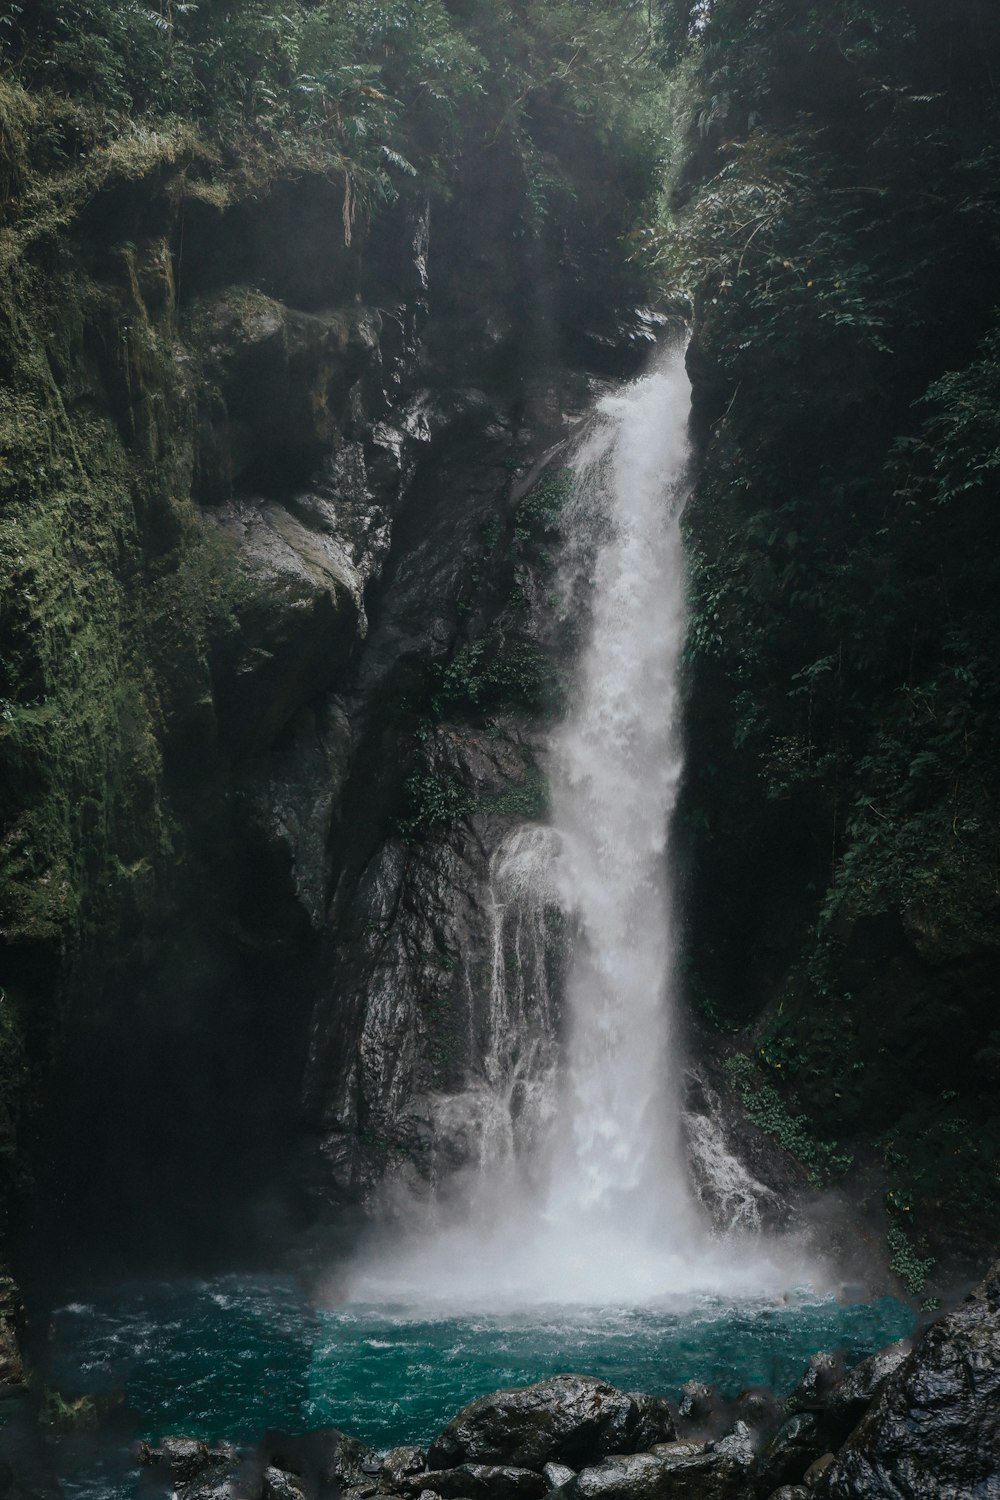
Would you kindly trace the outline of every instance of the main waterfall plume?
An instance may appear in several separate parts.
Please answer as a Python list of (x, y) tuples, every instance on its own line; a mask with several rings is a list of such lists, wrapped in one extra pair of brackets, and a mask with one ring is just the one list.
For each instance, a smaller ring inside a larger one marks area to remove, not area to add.
[[(553, 803), (550, 825), (520, 825), (493, 856), (490, 897), (494, 932), (488, 1039), (476, 1078), (466, 1091), (436, 1101), (442, 1139), (464, 1141), (469, 1162), (458, 1191), (433, 1206), (429, 1223), (408, 1228), (389, 1253), (367, 1253), (350, 1293), (366, 1301), (388, 1296), (531, 1302), (640, 1301), (679, 1290), (730, 1283), (735, 1273), (697, 1208), (681, 1146), (681, 1069), (674, 1021), (677, 950), (670, 886), (670, 825), (681, 769), (678, 678), (685, 623), (681, 514), (685, 493), (690, 395), (682, 348), (673, 348), (647, 376), (601, 401), (572, 461), (573, 485), (565, 510), (558, 607), (565, 620), (582, 623), (566, 716), (551, 738), (548, 769)], [(541, 976), (532, 1014), (523, 965), (542, 939), (542, 917), (557, 908), (571, 943), (559, 1037), (553, 1031), (558, 1009)], [(515, 974), (505, 975), (504, 945), (513, 945)]]

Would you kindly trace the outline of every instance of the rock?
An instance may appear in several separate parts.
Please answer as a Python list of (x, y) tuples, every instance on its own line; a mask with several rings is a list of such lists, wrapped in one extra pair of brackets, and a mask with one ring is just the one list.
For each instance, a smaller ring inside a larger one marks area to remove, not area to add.
[(0, 1272), (0, 1398), (17, 1394), (24, 1389), (24, 1370), (20, 1347), (20, 1337), (24, 1321), (24, 1311), (17, 1283), (7, 1274)]
[(426, 1453), (422, 1448), (412, 1445), (404, 1445), (392, 1449), (383, 1457), (380, 1473), (380, 1481), (388, 1487), (393, 1488), (401, 1486), (403, 1481), (423, 1472), (426, 1467)]
[(172, 1436), (162, 1439), (158, 1452), (158, 1457), (169, 1465), (171, 1477), (175, 1485), (185, 1483), (194, 1478), (208, 1468), (212, 1461), (212, 1456), (206, 1444), (198, 1439), (181, 1436)]
[(816, 1486), (822, 1476), (834, 1461), (834, 1455), (831, 1451), (822, 1455), (809, 1466), (803, 1477), (804, 1486), (808, 1490)]
[(445, 1427), (429, 1449), (428, 1462), (432, 1468), (453, 1468), (466, 1461), (487, 1464), (513, 1463), (539, 1471), (547, 1461), (564, 1462), (576, 1468), (630, 1448), (630, 1436), (640, 1423), (640, 1412), (633, 1398), (602, 1381), (588, 1377), (565, 1375), (527, 1387), (503, 1390), (473, 1402)]
[(753, 1466), (752, 1476), (756, 1493), (766, 1496), (783, 1485), (795, 1484), (801, 1481), (808, 1466), (828, 1448), (825, 1429), (819, 1416), (812, 1412), (799, 1412), (784, 1422)]
[(304, 1500), (304, 1493), (293, 1475), (270, 1465), (264, 1471), (262, 1483), (261, 1500)]
[(568, 1500), (736, 1500), (744, 1487), (745, 1467), (728, 1456), (708, 1450), (703, 1444), (679, 1442), (659, 1445), (656, 1452), (614, 1456), (581, 1471), (563, 1490)]
[(783, 1486), (772, 1493), (768, 1500), (809, 1500), (809, 1492), (804, 1486), (795, 1485), (793, 1486)]
[(575, 1471), (565, 1465), (550, 1462), (543, 1466), (542, 1473), (550, 1490), (558, 1489), (575, 1477)]
[(906, 1345), (898, 1344), (874, 1354), (850, 1370), (827, 1397), (827, 1411), (830, 1417), (842, 1430), (842, 1440), (857, 1423), (878, 1394), (887, 1379), (903, 1363), (909, 1351)]
[(740, 1393), (732, 1409), (737, 1419), (746, 1423), (752, 1433), (771, 1433), (779, 1425), (783, 1415), (782, 1404), (770, 1391), (764, 1388), (750, 1388)]
[(715, 1454), (730, 1458), (746, 1468), (753, 1462), (756, 1449), (752, 1432), (744, 1421), (738, 1420), (730, 1433), (708, 1446)]
[(325, 1428), (294, 1436), (276, 1430), (267, 1433), (259, 1449), (268, 1466), (293, 1475), (296, 1482), (306, 1495), (356, 1491), (359, 1500), (363, 1491), (365, 1500), (377, 1493), (381, 1486), (364, 1471), (372, 1467), (381, 1475), (381, 1465), (375, 1453), (363, 1443), (335, 1428)]
[(542, 1475), (528, 1468), (505, 1465), (491, 1465), (470, 1463), (446, 1470), (429, 1470), (410, 1480), (404, 1480), (402, 1487), (413, 1492), (428, 1488), (444, 1500), (539, 1500), (549, 1487)]
[(652, 1500), (665, 1494), (669, 1471), (669, 1466), (665, 1460), (651, 1453), (639, 1453), (608, 1458), (597, 1465), (582, 1469), (567, 1486), (565, 1493), (573, 1500), (638, 1500)]
[(1000, 1495), (1000, 1261), (975, 1293), (954, 1311), (932, 1326), (911, 1354), (887, 1376), (873, 1404), (819, 1480), (811, 1494), (826, 1500), (932, 1500), (996, 1500)]
[(637, 1452), (652, 1448), (657, 1443), (669, 1442), (677, 1436), (672, 1411), (669, 1403), (665, 1398), (652, 1396), (644, 1393), (630, 1392), (628, 1397), (635, 1403), (638, 1413), (638, 1420), (631, 1434), (631, 1443)]
[(712, 1387), (698, 1381), (688, 1381), (682, 1387), (678, 1410), (680, 1416), (687, 1422), (701, 1422), (711, 1416), (718, 1406), (718, 1394)]
[(824, 1408), (842, 1373), (842, 1362), (835, 1355), (828, 1353), (817, 1353), (810, 1360), (805, 1374), (786, 1400), (784, 1406), (786, 1413), (792, 1415), (798, 1412), (811, 1411)]
[(655, 1456), (672, 1460), (703, 1454), (709, 1449), (706, 1442), (694, 1440), (677, 1440), (672, 1442), (657, 1445), (651, 1450)]

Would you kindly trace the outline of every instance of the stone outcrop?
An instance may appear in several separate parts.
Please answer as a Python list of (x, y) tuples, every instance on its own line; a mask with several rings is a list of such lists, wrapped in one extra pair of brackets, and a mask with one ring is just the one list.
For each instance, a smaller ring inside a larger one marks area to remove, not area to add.
[(566, 1375), (528, 1387), (502, 1391), (470, 1403), (437, 1437), (428, 1452), (428, 1463), (435, 1468), (467, 1462), (502, 1464), (513, 1463), (539, 1470), (547, 1463), (560, 1462), (578, 1469), (609, 1454), (630, 1452), (632, 1437), (643, 1418), (636, 1399), (594, 1378)]
[(1000, 1495), (1000, 1262), (968, 1300), (932, 1326), (911, 1354), (888, 1372), (871, 1406), (817, 1483), (814, 1493), (823, 1500), (996, 1500)]

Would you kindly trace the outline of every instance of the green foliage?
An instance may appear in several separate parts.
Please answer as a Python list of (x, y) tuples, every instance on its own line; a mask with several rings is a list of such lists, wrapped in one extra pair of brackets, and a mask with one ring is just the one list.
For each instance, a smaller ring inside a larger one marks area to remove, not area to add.
[(460, 649), (448, 663), (437, 670), (437, 684), (431, 701), (435, 718), (479, 716), (504, 710), (534, 713), (551, 713), (557, 709), (560, 695), (560, 678), (556, 667), (548, 654), (534, 642), (508, 639), (495, 629), (490, 634)]
[[(1000, 177), (995, 170), (1000, 14), (976, 0), (949, 16), (924, 0), (874, 0), (830, 6), (787, 0), (716, 0), (711, 6), (661, 5), (673, 48), (685, 48), (699, 103), (678, 188), (645, 242), (663, 277), (692, 302), (700, 476), (684, 521), (691, 544), (692, 625), (687, 666), (700, 707), (686, 795), (693, 848), (692, 945), (698, 986), (764, 1038), (780, 1093), (813, 1131), (866, 1155), (874, 1132), (891, 1131), (906, 1170), (884, 1163), (894, 1190), (909, 1192), (916, 1236), (939, 1225), (977, 1239), (1000, 1224), (995, 1098), (990, 1081), (991, 1004), (1000, 958), (1000, 893), (997, 883), (1000, 591), (997, 587), (1000, 366), (994, 269), (1000, 245)], [(746, 949), (766, 954), (760, 975), (743, 984)]]
[(511, 781), (499, 794), (479, 798), (478, 811), (533, 821), (541, 821), (547, 816), (549, 809), (549, 790), (547, 781), (543, 773), (536, 769), (530, 769), (521, 780)]
[(762, 1078), (752, 1059), (745, 1054), (737, 1053), (727, 1060), (726, 1067), (732, 1081), (739, 1090), (747, 1117), (756, 1125), (774, 1138), (784, 1151), (800, 1162), (814, 1186), (821, 1187), (850, 1168), (854, 1159), (838, 1149), (837, 1143), (819, 1139), (812, 1131), (806, 1114), (792, 1114), (775, 1085)]
[(550, 476), (527, 493), (518, 505), (515, 516), (514, 541), (520, 547), (543, 538), (554, 529), (572, 493), (574, 478), (572, 471), (565, 468)]
[(921, 1255), (901, 1225), (893, 1223), (886, 1231), (886, 1238), (891, 1253), (889, 1263), (890, 1270), (901, 1279), (911, 1295), (916, 1296), (923, 1291), (929, 1274), (935, 1263), (934, 1257)]
[(474, 810), (475, 804), (469, 792), (455, 776), (450, 774), (436, 774), (425, 769), (412, 772), (404, 784), (404, 802), (403, 811), (396, 824), (400, 837), (407, 843), (418, 841), (433, 829), (468, 815)]

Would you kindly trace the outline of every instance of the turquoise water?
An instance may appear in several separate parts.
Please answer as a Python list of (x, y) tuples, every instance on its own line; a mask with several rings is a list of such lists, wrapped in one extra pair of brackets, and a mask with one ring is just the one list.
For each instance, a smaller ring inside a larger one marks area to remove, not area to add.
[(49, 1379), (66, 1393), (122, 1391), (144, 1434), (154, 1438), (170, 1431), (249, 1439), (271, 1426), (297, 1431), (324, 1425), (344, 1427), (380, 1449), (401, 1442), (426, 1442), (466, 1401), (495, 1389), (569, 1371), (601, 1376), (622, 1387), (674, 1396), (683, 1382), (694, 1377), (718, 1386), (727, 1397), (758, 1383), (784, 1394), (794, 1385), (811, 1353), (841, 1347), (852, 1361), (910, 1333), (915, 1318), (910, 1308), (890, 1298), (851, 1306), (828, 1300), (733, 1302), (704, 1298), (643, 1308), (536, 1308), (522, 1314), (433, 1317), (417, 1309), (352, 1305), (327, 1310), (311, 1308), (293, 1279), (223, 1276), (212, 1280), (145, 1283), (61, 1306), (52, 1313), (46, 1359)]

